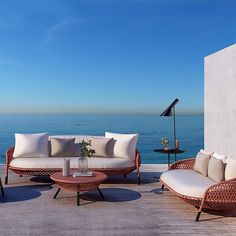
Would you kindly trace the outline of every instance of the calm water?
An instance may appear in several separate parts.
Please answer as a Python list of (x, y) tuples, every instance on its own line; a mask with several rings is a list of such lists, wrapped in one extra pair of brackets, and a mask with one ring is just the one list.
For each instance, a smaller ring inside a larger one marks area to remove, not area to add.
[[(161, 137), (168, 137), (170, 141), (173, 139), (173, 117), (163, 117), (151, 115), (0, 115), (0, 163), (5, 163), (5, 153), (8, 147), (14, 146), (14, 132), (25, 133), (48, 132), (52, 135), (61, 134), (101, 135), (104, 135), (105, 131), (124, 133), (137, 133), (140, 135), (137, 147), (141, 151), (142, 163), (167, 163), (167, 155), (155, 153), (152, 151), (157, 148), (162, 148), (160, 141)], [(176, 119), (177, 133), (177, 137), (180, 141), (180, 148), (187, 151), (183, 154), (176, 155), (178, 159), (194, 156), (198, 150), (203, 147), (203, 116), (177, 116)], [(170, 146), (174, 144), (170, 142)]]

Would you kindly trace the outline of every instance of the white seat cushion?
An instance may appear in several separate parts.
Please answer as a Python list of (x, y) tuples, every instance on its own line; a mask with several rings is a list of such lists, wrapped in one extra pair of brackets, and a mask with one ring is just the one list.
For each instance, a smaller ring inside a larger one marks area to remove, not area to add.
[[(63, 159), (65, 158), (59, 157), (48, 157), (46, 158), (16, 158), (11, 161), (10, 166), (10, 167), (21, 168), (38, 169), (58, 168), (62, 168), (63, 164)], [(88, 167), (91, 168), (120, 168), (131, 167), (135, 166), (135, 162), (129, 159), (125, 158), (113, 158), (95, 157), (91, 157), (93, 158), (88, 158)], [(78, 158), (74, 157), (68, 158), (71, 160), (70, 163), (71, 168), (78, 168)]]
[(176, 192), (182, 195), (188, 196), (190, 197), (203, 198), (206, 190), (207, 190), (207, 188), (215, 184), (216, 184), (216, 182), (207, 177), (203, 176), (202, 174), (198, 173), (193, 170), (185, 169), (177, 169), (175, 170), (170, 170), (163, 173), (160, 178), (163, 183), (167, 185)]

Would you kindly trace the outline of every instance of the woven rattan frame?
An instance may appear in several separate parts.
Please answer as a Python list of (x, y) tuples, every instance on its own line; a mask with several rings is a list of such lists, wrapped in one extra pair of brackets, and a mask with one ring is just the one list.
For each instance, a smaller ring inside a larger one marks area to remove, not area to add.
[[(8, 177), (9, 169), (17, 174), (21, 175), (36, 176), (49, 176), (57, 172), (62, 171), (62, 169), (61, 168), (57, 169), (38, 169), (32, 168), (34, 169), (23, 168), (19, 168), (11, 167), (10, 164), (13, 159), (13, 157), (14, 147), (9, 148), (6, 153), (5, 175), (5, 184), (8, 184)], [(140, 154), (138, 150), (136, 150), (135, 161), (135, 166), (123, 168), (117, 168), (101, 169), (103, 168), (97, 169), (91, 169), (89, 170), (102, 172), (110, 176), (123, 175), (125, 176), (130, 173), (136, 170), (137, 179), (137, 183), (140, 184), (140, 173), (139, 169), (141, 164), (141, 158)]]
[[(187, 202), (195, 206), (200, 209), (199, 210), (196, 219), (196, 221), (198, 221), (202, 210), (206, 209), (217, 210), (228, 210), (236, 207), (236, 178), (232, 179), (218, 183), (208, 188), (205, 193), (203, 198), (197, 198), (191, 197), (184, 195), (182, 195), (176, 192), (161, 180), (162, 184), (177, 195), (178, 196)], [(173, 163), (169, 168), (169, 170), (178, 169), (193, 169), (195, 161), (195, 158), (191, 158), (189, 159), (183, 160)]]

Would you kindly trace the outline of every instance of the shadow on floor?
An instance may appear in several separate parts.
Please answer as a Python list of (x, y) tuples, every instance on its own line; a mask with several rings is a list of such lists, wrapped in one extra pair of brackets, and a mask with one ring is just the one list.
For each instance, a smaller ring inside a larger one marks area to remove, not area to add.
[[(124, 175), (114, 176), (109, 176), (107, 180), (103, 183), (108, 184), (137, 184), (137, 177), (135, 172), (127, 175), (127, 177), (122, 176)], [(49, 176), (37, 176), (33, 177), (29, 176), (29, 177), (26, 176), (22, 178), (18, 178), (17, 181), (12, 181), (8, 184), (18, 184), (27, 183), (27, 181), (33, 182), (36, 183), (54, 183), (50, 178)], [(141, 184), (146, 184), (158, 182), (161, 172), (141, 172)]]
[(163, 189), (159, 188), (154, 188), (156, 189), (153, 189), (149, 191), (143, 191), (142, 193), (146, 192), (150, 193), (159, 194), (165, 194), (163, 193), (168, 192), (170, 191), (166, 188)]
[[(206, 213), (203, 217), (202, 215), (199, 221), (210, 221), (220, 219), (227, 217), (236, 217), (236, 205), (235, 208), (229, 211), (225, 210), (226, 211), (221, 210), (217, 211), (216, 210), (204, 209), (203, 212)], [(149, 191), (143, 191), (140, 193), (150, 192), (148, 193), (160, 194), (164, 194), (166, 192), (170, 192), (170, 190), (166, 188), (162, 189), (160, 188), (156, 188)], [(179, 198), (177, 195), (176, 198)], [(197, 206), (196, 209), (198, 209)], [(171, 194), (173, 194), (172, 192)], [(189, 205), (191, 205), (190, 203)]]
[(141, 175), (141, 183), (147, 184), (152, 183), (159, 182), (159, 178), (162, 173), (163, 172), (142, 172)]
[(33, 181), (33, 183), (50, 184), (54, 183), (50, 178), (50, 176), (25, 176), (21, 177), (17, 176), (14, 176), (14, 178), (9, 178), (8, 183), (6, 186), (17, 185), (22, 185), (31, 184)]
[(27, 186), (22, 186), (8, 187), (4, 187), (5, 197), (1, 197), (0, 199), (0, 203), (19, 202), (37, 198), (40, 196), (41, 196), (41, 192), (49, 190), (52, 188), (50, 185), (31, 185)]
[[(133, 201), (138, 199), (141, 198), (141, 194), (138, 192), (133, 190), (122, 188), (101, 188), (101, 190), (104, 196), (104, 201), (109, 202), (122, 202)], [(82, 198), (84, 199), (93, 201), (93, 200), (97, 201), (101, 201), (101, 198), (99, 194), (95, 189), (94, 191), (90, 191), (82, 194)]]
[[(105, 182), (105, 184), (136, 184), (137, 182), (137, 178), (136, 173), (130, 173), (132, 174), (128, 174), (127, 177), (121, 176), (123, 175), (117, 176), (109, 176), (109, 177)], [(156, 182), (158, 182), (159, 178), (161, 174), (161, 172), (142, 172), (141, 175), (141, 184), (148, 184)]]
[(54, 183), (53, 179), (52, 181), (50, 177), (51, 176), (34, 176), (36, 177), (31, 177), (30, 180), (31, 182), (40, 183)]
[(205, 209), (204, 212), (205, 213), (209, 214), (209, 217), (208, 218), (204, 217), (200, 218), (200, 221), (209, 221), (217, 219), (219, 219), (227, 217), (236, 217), (236, 208), (234, 209), (233, 209), (229, 211), (219, 211), (209, 210)]

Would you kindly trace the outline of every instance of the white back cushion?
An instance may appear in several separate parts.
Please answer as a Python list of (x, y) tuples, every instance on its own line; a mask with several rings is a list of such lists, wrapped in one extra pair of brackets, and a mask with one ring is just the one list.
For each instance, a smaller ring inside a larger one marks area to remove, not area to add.
[(101, 136), (85, 135), (51, 135), (50, 137), (49, 135), (49, 140), (50, 142), (51, 138), (60, 138), (64, 139), (71, 138), (75, 138), (75, 143), (79, 143), (83, 140), (89, 140), (93, 138), (105, 138), (105, 136)]
[(194, 169), (195, 171), (200, 173), (205, 176), (209, 175), (208, 174), (208, 167), (209, 161), (211, 157), (210, 155), (206, 154), (205, 154), (200, 151), (197, 155), (195, 160)]
[(201, 149), (200, 152), (206, 155), (210, 155), (210, 156), (215, 152), (208, 151), (210, 150), (205, 150)]
[(22, 134), (16, 133), (15, 136), (15, 147), (13, 155), (14, 158), (23, 157), (47, 157), (49, 156), (48, 143), (48, 133), (28, 134)]
[(229, 155), (226, 159), (225, 163), (229, 163), (231, 160), (236, 161), (236, 158), (230, 156)]
[(114, 148), (114, 157), (118, 157), (127, 158), (133, 160), (135, 160), (135, 154), (136, 146), (138, 138), (138, 134), (121, 134), (115, 133), (105, 132), (105, 137), (108, 138), (114, 138), (115, 143)]
[(232, 158), (228, 158), (225, 170), (225, 180), (229, 180), (230, 179), (236, 178), (236, 160)]
[[(83, 135), (52, 135), (54, 136), (49, 136), (49, 142), (50, 142), (52, 138), (57, 138), (68, 139), (75, 138), (75, 154), (76, 156), (80, 156), (81, 151), (80, 148), (80, 144), (82, 141), (83, 140), (89, 141), (90, 139), (92, 142), (92, 149), (95, 149), (95, 156), (110, 157), (112, 158), (114, 154), (114, 144), (112, 140), (110, 139), (105, 138), (105, 136), (101, 136)], [(108, 141), (110, 140), (111, 142)]]
[(92, 137), (87, 140), (91, 140), (91, 144), (92, 144), (91, 148), (95, 150), (95, 154), (94, 156), (104, 157), (108, 157), (112, 158), (114, 155), (114, 140), (113, 138), (97, 137)]
[(216, 158), (216, 159), (223, 160), (221, 161), (225, 162), (227, 157), (225, 156), (227, 155), (224, 155), (218, 154), (214, 152), (212, 156)]

